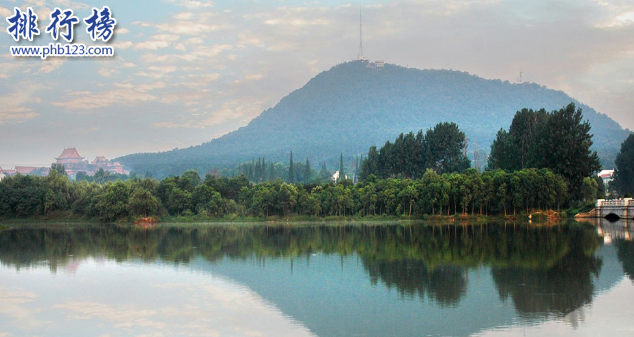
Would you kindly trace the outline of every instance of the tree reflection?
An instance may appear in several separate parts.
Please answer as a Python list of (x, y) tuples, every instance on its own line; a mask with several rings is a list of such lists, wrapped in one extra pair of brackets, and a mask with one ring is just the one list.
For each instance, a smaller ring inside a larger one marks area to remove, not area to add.
[[(396, 224), (333, 225), (267, 225), (161, 226), (152, 228), (109, 226), (4, 230), (0, 234), (0, 262), (18, 268), (30, 267), (44, 260), (52, 272), (74, 260), (89, 258), (104, 258), (118, 261), (135, 260), (150, 262), (159, 260), (177, 264), (186, 264), (199, 257), (211, 262), (223, 259), (285, 259), (310, 255), (315, 252), (345, 256), (358, 255), (373, 284), (381, 283), (400, 292), (404, 296), (430, 301), (442, 306), (457, 306), (467, 292), (469, 269), (489, 266), (500, 295), (503, 299), (511, 297), (517, 310), (524, 314), (565, 314), (592, 300), (593, 288), (592, 277), (600, 271), (601, 261), (592, 256), (600, 244), (593, 227), (578, 225), (537, 226), (508, 224), (448, 225)], [(628, 260), (633, 255), (628, 247)]]
[(630, 280), (634, 281), (634, 242), (630, 241), (620, 240), (616, 241), (617, 251), (619, 261), (622, 265), (623, 270), (625, 274)]
[(491, 272), (501, 298), (505, 300), (511, 296), (514, 305), (520, 314), (527, 318), (553, 315), (561, 317), (592, 301), (594, 291), (593, 276), (598, 277), (603, 262), (593, 255), (598, 243), (595, 237), (584, 231), (567, 228), (565, 235), (570, 238), (570, 250), (551, 267), (524, 268), (512, 267), (500, 268), (496, 267), (492, 268)]
[(432, 301), (444, 306), (455, 306), (466, 293), (467, 283), (465, 276), (466, 269), (464, 267), (450, 266), (440, 266), (430, 270), (423, 261), (406, 259), (397, 261), (382, 261), (373, 263), (369, 263), (364, 259), (364, 266), (368, 272), (372, 283), (376, 284), (379, 279), (389, 288), (395, 287), (402, 294), (411, 298), (418, 296), (423, 299), (427, 296)]

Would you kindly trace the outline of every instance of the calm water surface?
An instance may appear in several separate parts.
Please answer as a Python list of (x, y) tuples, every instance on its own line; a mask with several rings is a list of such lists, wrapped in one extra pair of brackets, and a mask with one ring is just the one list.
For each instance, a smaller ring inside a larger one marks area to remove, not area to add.
[(183, 225), (148, 228), (108, 225), (55, 225), (42, 228), (8, 229), (0, 232), (0, 336), (115, 336), (119, 335), (166, 336), (181, 335), (218, 336), (559, 336), (634, 336), (634, 245), (630, 240), (627, 222), (593, 224), (542, 225), (512, 224), (472, 224), (446, 225), (415, 223), (252, 225)]

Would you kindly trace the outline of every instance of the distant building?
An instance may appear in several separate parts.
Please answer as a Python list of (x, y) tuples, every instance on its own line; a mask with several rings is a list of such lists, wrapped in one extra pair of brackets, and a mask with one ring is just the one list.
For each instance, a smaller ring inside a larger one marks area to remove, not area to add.
[(2, 181), (6, 176), (2, 171), (1, 167), (0, 169), (0, 181)]
[(2, 173), (6, 176), (4, 177), (15, 175), (16, 173), (17, 172), (13, 169), (14, 170), (4, 169), (3, 170), (0, 166), (0, 173)]
[(49, 174), (50, 172), (50, 168), (46, 167), (41, 167), (21, 166), (15, 166), (15, 169), (16, 173), (19, 173), (23, 175), (34, 175), (45, 176)]
[(63, 150), (62, 154), (56, 158), (56, 163), (63, 165), (68, 175), (74, 177), (76, 176), (79, 171), (84, 172), (88, 175), (91, 176), (101, 169), (107, 172), (123, 174), (129, 174), (129, 171), (125, 170), (123, 165), (117, 162), (112, 162), (103, 156), (99, 156), (90, 162), (84, 159), (84, 157), (80, 156), (76, 148), (68, 148)]
[(81, 157), (78, 152), (75, 148), (66, 148), (59, 157), (55, 158), (56, 159), (56, 163), (64, 166), (67, 175), (74, 177), (80, 171), (88, 172), (88, 162), (84, 161), (84, 157)]
[(105, 171), (114, 173), (125, 174), (130, 174), (119, 162), (112, 162), (103, 156), (98, 156), (90, 163), (94, 168), (96, 173), (101, 167)]
[(50, 172), (50, 168), (46, 167), (42, 167), (20, 166), (15, 166), (14, 169), (4, 169), (0, 168), (0, 172), (5, 178), (10, 176), (14, 176), (18, 174), (25, 175), (31, 175), (46, 176)]
[[(337, 171), (331, 176), (331, 180), (334, 182), (338, 182), (340, 177), (340, 175), (339, 171)], [(351, 179), (346, 175), (345, 174), (344, 179)]]
[(59, 157), (55, 158), (57, 162), (57, 164), (68, 165), (74, 165), (83, 163), (83, 159), (85, 158), (80, 156), (75, 148), (66, 148), (68, 149), (64, 149), (62, 153)]
[(604, 185), (607, 187), (609, 183), (613, 181), (614, 180), (614, 176), (615, 170), (613, 169), (611, 170), (602, 170), (598, 175), (603, 181)]

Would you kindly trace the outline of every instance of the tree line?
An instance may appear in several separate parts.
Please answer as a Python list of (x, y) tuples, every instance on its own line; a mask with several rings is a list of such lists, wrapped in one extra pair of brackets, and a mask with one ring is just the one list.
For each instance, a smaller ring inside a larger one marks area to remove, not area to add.
[(202, 218), (233, 216), (245, 217), (296, 216), (391, 216), (422, 217), (426, 215), (488, 214), (505, 214), (559, 208), (567, 203), (568, 187), (564, 178), (546, 169), (527, 169), (508, 173), (502, 170), (479, 172), (474, 169), (451, 173), (439, 174), (428, 168), (420, 179), (395, 178), (381, 179), (371, 175), (357, 185), (343, 178), (338, 183), (292, 184), (278, 180), (252, 184), (245, 175), (228, 178), (207, 174), (203, 180), (196, 171), (190, 170), (179, 176), (172, 176), (160, 181), (148, 178), (101, 183), (71, 180), (53, 169), (48, 177), (24, 176), (20, 175), (6, 178), (0, 182), (0, 217), (10, 218), (67, 215), (94, 218), (105, 222), (148, 216), (198, 216)]

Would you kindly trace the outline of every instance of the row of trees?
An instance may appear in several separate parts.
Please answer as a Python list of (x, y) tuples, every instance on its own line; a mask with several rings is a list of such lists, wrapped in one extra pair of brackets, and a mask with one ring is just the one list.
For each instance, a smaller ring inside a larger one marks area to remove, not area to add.
[[(463, 173), (439, 174), (428, 168), (420, 179), (387, 178), (379, 179), (372, 175), (356, 185), (344, 178), (339, 183), (303, 184), (290, 184), (279, 180), (253, 184), (243, 175), (231, 178), (207, 175), (203, 181), (196, 171), (190, 170), (180, 176), (170, 177), (160, 181), (150, 178), (111, 182), (101, 184), (84, 181), (72, 182), (64, 175), (53, 169), (48, 177), (22, 176), (9, 177), (0, 182), (0, 217), (54, 216), (62, 212), (109, 221), (141, 216), (194, 215), (217, 217), (227, 215), (264, 217), (298, 215), (323, 216), (379, 215), (408, 216), (466, 214), (504, 214), (529, 211), (536, 209), (556, 209), (567, 203), (568, 187), (564, 178), (546, 169), (528, 169), (509, 173), (499, 170), (480, 173), (474, 169), (468, 169)], [(596, 184), (587, 187), (589, 198), (596, 194)]]
[(564, 177), (569, 186), (571, 200), (580, 200), (582, 187), (584, 178), (590, 177), (601, 168), (597, 153), (589, 148), (593, 145), (590, 122), (583, 120), (582, 110), (572, 103), (564, 108), (550, 112), (543, 110), (536, 111), (524, 109), (517, 112), (508, 131), (501, 129), (491, 147), (491, 151), (488, 163), (488, 169), (501, 169), (507, 171), (514, 171), (529, 168), (546, 168)]
[(294, 162), (291, 151), (289, 166), (287, 166), (283, 163), (270, 161), (268, 162), (263, 158), (254, 159), (250, 162), (239, 164), (235, 171), (225, 172), (231, 174), (245, 175), (249, 181), (256, 183), (270, 181), (274, 181), (280, 179), (286, 182), (293, 183), (307, 183), (322, 180), (328, 180), (332, 174), (327, 170), (325, 162), (321, 164), (321, 169), (319, 172), (313, 169), (308, 157), (304, 163), (298, 162)]
[(455, 172), (461, 172), (470, 167), (470, 162), (466, 155), (467, 141), (465, 133), (460, 130), (456, 123), (438, 123), (433, 129), (428, 129), (424, 134), (421, 129), (416, 135), (412, 133), (402, 134), (392, 143), (388, 140), (378, 151), (375, 145), (370, 148), (367, 156), (361, 165), (360, 179), (365, 179), (371, 175), (382, 178), (389, 178), (402, 177), (414, 179), (418, 179), (425, 173), (426, 169), (432, 169), (441, 174)]
[[(228, 176), (241, 175), (245, 175), (250, 182), (259, 183), (269, 181), (281, 180), (288, 183), (313, 183), (327, 182), (331, 180), (334, 172), (330, 171), (327, 167), (325, 162), (320, 163), (320, 170), (313, 169), (308, 157), (304, 163), (293, 161), (293, 152), (291, 151), (288, 166), (283, 163), (270, 161), (268, 162), (263, 158), (254, 159), (249, 162), (245, 162), (238, 165), (236, 169), (226, 170), (222, 173)], [(359, 172), (360, 164), (363, 160), (363, 156), (355, 156), (353, 162), (345, 169), (343, 153), (341, 153), (338, 168), (339, 176), (351, 179), (358, 176)]]

